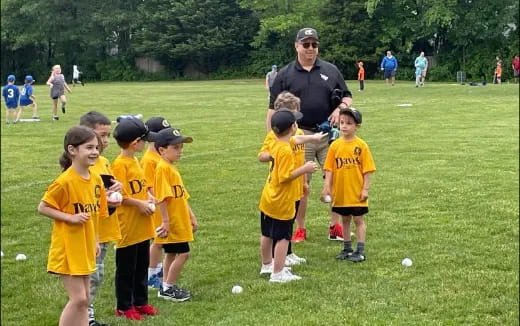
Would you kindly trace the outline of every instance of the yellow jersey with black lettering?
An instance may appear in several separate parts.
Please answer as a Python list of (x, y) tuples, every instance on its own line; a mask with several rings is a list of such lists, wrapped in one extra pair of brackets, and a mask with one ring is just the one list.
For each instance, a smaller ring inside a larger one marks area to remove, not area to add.
[[(145, 176), (146, 181), (149, 188), (154, 188), (155, 177), (155, 173), (156, 167), (160, 160), (161, 160), (161, 156), (156, 152), (152, 151), (149, 148), (145, 153), (141, 159), (140, 164), (143, 169)], [(154, 225), (154, 229), (159, 226), (160, 226), (161, 222), (161, 218), (157, 209), (152, 215), (152, 220)]]
[[(296, 162), (296, 168), (301, 167), (305, 162), (305, 144), (296, 144), (294, 137), (290, 137), (290, 145), (293, 152), (295, 156)], [(266, 136), (263, 143), (258, 155), (264, 152), (269, 152), (270, 154), (270, 149), (277, 140), (275, 133), (271, 130)], [(299, 192), (296, 200), (300, 200), (303, 196), (304, 175), (302, 175), (297, 178)], [(298, 128), (295, 135), (304, 135), (304, 131)]]
[[(102, 243), (113, 241), (121, 239), (121, 234), (119, 225), (119, 221), (117, 215), (117, 210), (109, 215), (108, 218), (100, 220), (98, 229), (99, 233), (99, 242)], [(111, 170), (109, 160), (102, 156), (99, 156), (94, 165), (90, 167), (90, 171), (97, 174), (102, 175), (113, 175)]]
[[(193, 241), (193, 233), (190, 216), (188, 203), (189, 195), (184, 185), (178, 169), (172, 164), (163, 159), (161, 159), (156, 168), (155, 185), (155, 192), (158, 203), (166, 201), (169, 220), (169, 235), (165, 238), (155, 237), (155, 243), (177, 243)], [(160, 215), (160, 210), (158, 207), (157, 210)]]
[[(126, 205), (123, 203), (117, 210), (121, 233), (121, 238), (116, 244), (117, 248), (123, 248), (153, 238), (155, 233), (151, 216), (144, 214), (135, 206)], [(114, 161), (112, 165), (112, 169), (115, 179), (122, 183), (123, 188), (122, 192), (123, 200), (130, 198), (142, 200), (147, 200), (148, 196), (147, 185), (143, 171), (137, 158), (130, 158), (120, 154)]]
[(272, 158), (269, 175), (263, 189), (260, 201), (259, 208), (263, 213), (273, 218), (281, 220), (289, 220), (295, 217), (295, 201), (298, 200), (299, 189), (299, 185), (296, 179), (290, 180), (291, 175), (296, 168), (296, 161), (295, 156), (290, 146), (290, 144), (276, 139), (269, 152)]
[(368, 200), (360, 201), (360, 197), (363, 185), (363, 175), (367, 173), (376, 171), (375, 164), (368, 146), (361, 138), (357, 137), (352, 141), (346, 141), (342, 138), (337, 139), (330, 145), (324, 167), (324, 170), (332, 172), (333, 177), (332, 194), (332, 207), (368, 207)]
[(91, 173), (89, 179), (82, 178), (71, 166), (59, 176), (47, 189), (42, 199), (47, 204), (60, 211), (73, 215), (82, 212), (88, 213), (90, 217), (84, 224), (73, 224), (53, 219), (53, 226), (47, 266), (47, 272), (70, 275), (89, 275), (96, 270), (96, 240), (98, 229), (98, 221), (108, 218), (108, 209), (105, 191), (101, 177), (95, 173)]

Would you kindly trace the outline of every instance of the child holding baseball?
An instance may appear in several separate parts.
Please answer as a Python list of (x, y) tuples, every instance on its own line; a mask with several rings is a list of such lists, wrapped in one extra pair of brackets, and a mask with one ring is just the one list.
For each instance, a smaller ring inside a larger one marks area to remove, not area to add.
[(51, 74), (49, 78), (46, 83), (50, 88), (50, 96), (53, 101), (53, 120), (59, 120), (57, 110), (58, 100), (62, 101), (61, 102), (61, 109), (63, 114), (67, 113), (66, 112), (66, 106), (67, 100), (64, 92), (66, 88), (69, 93), (73, 93), (72, 92), (65, 80), (65, 78), (61, 71), (61, 65), (54, 65), (52, 69)]
[(154, 241), (163, 247), (165, 254), (163, 266), (164, 272), (164, 280), (157, 296), (167, 300), (178, 302), (189, 300), (192, 293), (177, 286), (177, 281), (185, 263), (190, 255), (189, 242), (193, 241), (193, 233), (198, 227), (197, 220), (188, 203), (189, 195), (184, 185), (179, 172), (174, 163), (181, 159), (184, 143), (191, 143), (194, 139), (181, 135), (178, 129), (169, 128), (159, 131), (155, 146), (162, 157), (156, 168), (154, 188), (162, 222), (157, 230), (157, 236)]
[[(122, 184), (114, 179), (110, 166), (110, 162), (104, 157), (100, 155), (94, 164), (90, 169), (91, 172), (99, 174), (104, 180), (105, 187), (109, 209), (109, 217), (99, 221), (99, 237), (100, 249), (99, 254), (96, 258), (96, 272), (90, 275), (90, 294), (88, 312), (89, 326), (106, 326), (106, 324), (100, 322), (95, 319), (95, 312), (93, 303), (104, 278), (104, 261), (111, 242), (121, 239), (120, 229), (116, 209), (122, 202), (112, 200), (111, 195), (116, 192), (121, 193), (122, 189)], [(91, 111), (80, 117), (80, 125), (90, 128), (97, 134), (101, 142), (100, 150), (100, 154), (109, 146), (109, 141), (111, 130), (111, 121), (104, 115), (96, 111)]]
[(89, 128), (81, 126), (74, 126), (66, 133), (64, 141), (64, 150), (60, 162), (63, 172), (47, 189), (38, 207), (39, 213), (54, 219), (47, 268), (47, 272), (60, 275), (69, 298), (60, 316), (59, 325), (63, 326), (88, 325), (89, 286), (89, 275), (96, 271), (96, 255), (99, 249), (97, 236), (98, 230), (98, 222), (107, 218), (108, 214), (106, 195), (101, 176), (90, 172), (90, 167), (94, 165), (99, 155), (99, 141), (95, 133)]
[(6, 107), (6, 124), (10, 124), (10, 116), (12, 116), (12, 122), (15, 123), (17, 122), (17, 111), (19, 99), (19, 95), (20, 93), (18, 88), (15, 84), (15, 76), (10, 74), (7, 78), (7, 85), (4, 86), (2, 90), (2, 95), (3, 95)]
[(116, 244), (116, 260), (115, 287), (117, 304), (115, 312), (117, 316), (122, 316), (131, 320), (142, 320), (144, 315), (158, 315), (158, 310), (148, 303), (147, 273), (149, 262), (149, 240), (154, 237), (152, 215), (155, 210), (155, 198), (148, 191), (144, 173), (134, 153), (143, 151), (147, 140), (153, 140), (155, 134), (150, 132), (144, 123), (137, 119), (123, 119), (116, 127), (114, 131), (114, 137), (121, 149), (121, 153), (114, 161), (112, 165), (112, 171), (116, 180), (120, 181), (123, 185), (122, 193), (123, 197), (122, 205), (117, 210), (121, 233), (121, 238)]
[[(162, 245), (159, 244), (154, 240), (150, 246), (150, 260), (148, 270), (148, 287), (158, 289), (161, 287), (162, 269)], [(161, 159), (160, 154), (156, 150), (154, 142), (150, 141), (147, 150), (144, 154), (140, 162), (145, 174), (148, 189), (153, 196), (154, 193), (155, 171), (157, 165)], [(144, 122), (150, 131), (156, 133), (162, 130), (170, 127), (170, 123), (162, 117), (153, 117)], [(155, 228), (161, 226), (161, 219), (159, 211), (155, 211), (152, 217)]]
[[(368, 145), (360, 138), (356, 134), (362, 122), (362, 113), (352, 107), (340, 110), (340, 129), (342, 136), (336, 140), (330, 145), (324, 167), (326, 175), (324, 187), (321, 196), (323, 200), (327, 195), (332, 197), (332, 212), (342, 216), (342, 221), (344, 233), (344, 249), (335, 257), (340, 260), (348, 260), (354, 262), (361, 262), (367, 260), (364, 251), (366, 232), (366, 227), (363, 216), (368, 213), (368, 195), (370, 184), (370, 175), (376, 171), (375, 165)], [(351, 238), (350, 223), (353, 217), (356, 226), (357, 248), (353, 253)]]
[[(285, 108), (280, 108), (271, 116), (271, 127), (277, 139), (270, 149), (270, 172), (262, 193), (259, 205), (261, 221), (261, 249), (262, 261), (261, 272), (268, 269), (271, 273), (270, 281), (284, 283), (302, 278), (295, 275), (288, 269), (284, 267), (289, 243), (292, 236), (292, 228), (296, 211), (295, 204), (300, 192), (300, 185), (297, 178), (305, 173), (313, 173), (317, 167), (315, 162), (307, 162), (301, 166), (297, 165), (295, 156), (290, 144), (291, 138), (297, 131), (297, 120), (301, 119), (302, 114)], [(274, 250), (274, 260), (273, 257), (273, 243), (275, 243)]]

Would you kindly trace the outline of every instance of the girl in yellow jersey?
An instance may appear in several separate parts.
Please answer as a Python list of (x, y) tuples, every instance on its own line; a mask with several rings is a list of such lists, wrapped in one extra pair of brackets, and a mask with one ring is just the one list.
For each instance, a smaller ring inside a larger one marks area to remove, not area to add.
[(69, 299), (60, 316), (59, 325), (88, 325), (88, 316), (87, 309), (89, 302), (89, 277), (96, 269), (96, 255), (99, 248), (97, 236), (98, 230), (98, 221), (108, 217), (106, 195), (102, 180), (100, 176), (89, 171), (89, 167), (94, 165), (99, 155), (99, 141), (95, 133), (89, 128), (78, 126), (70, 128), (64, 138), (64, 152), (60, 160), (60, 164), (64, 171), (47, 189), (39, 205), (38, 210), (41, 214), (54, 219), (47, 268), (49, 273), (59, 274), (68, 293)]

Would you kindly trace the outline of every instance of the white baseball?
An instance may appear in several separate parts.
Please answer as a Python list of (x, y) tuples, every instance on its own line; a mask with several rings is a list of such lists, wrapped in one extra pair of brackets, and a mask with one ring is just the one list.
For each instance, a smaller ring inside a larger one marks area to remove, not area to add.
[(1, 257), (5, 256), (4, 255), (3, 251), (0, 251), (0, 252)]
[(168, 235), (165, 235), (162, 231), (161, 227), (159, 227), (161, 226), (157, 227), (155, 231), (157, 236), (157, 237), (162, 238), (166, 237)]
[(149, 209), (153, 211), (151, 212), (154, 212), (156, 208), (155, 204), (153, 203), (149, 203), (148, 206)]
[(28, 258), (27, 257), (25, 254), (19, 253), (21, 254), (17, 254), (15, 260), (18, 261), (24, 261)]
[(409, 258), (404, 258), (402, 261), (402, 265), (406, 267), (408, 267), (412, 266), (413, 263), (411, 259)]
[(234, 294), (239, 294), (243, 292), (243, 288), (241, 286), (237, 285), (235, 285), (234, 287), (233, 285), (231, 292)]
[(112, 202), (121, 202), (123, 199), (122, 195), (118, 192), (114, 192), (109, 195), (109, 201)]
[(323, 199), (323, 202), (326, 203), (331, 203), (332, 199), (330, 195), (326, 195)]

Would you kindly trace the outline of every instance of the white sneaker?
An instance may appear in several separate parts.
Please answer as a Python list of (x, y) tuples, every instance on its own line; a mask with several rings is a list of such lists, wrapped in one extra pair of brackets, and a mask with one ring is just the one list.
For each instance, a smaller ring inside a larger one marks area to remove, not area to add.
[(279, 273), (272, 273), (269, 281), (275, 283), (285, 283), (290, 282), (290, 281), (301, 280), (301, 277), (294, 274), (287, 268), (283, 268)]
[(288, 256), (286, 256), (284, 265), (287, 267), (297, 265), (301, 264), (300, 263), (299, 261), (292, 258)]
[(289, 254), (291, 255), (287, 255), (287, 258), (290, 258), (291, 260), (298, 261), (300, 263), (306, 263), (306, 259), (302, 257), (300, 257), (293, 253)]
[(273, 271), (274, 263), (272, 262), (269, 264), (262, 264), (260, 272), (260, 276), (261, 275), (271, 274)]

